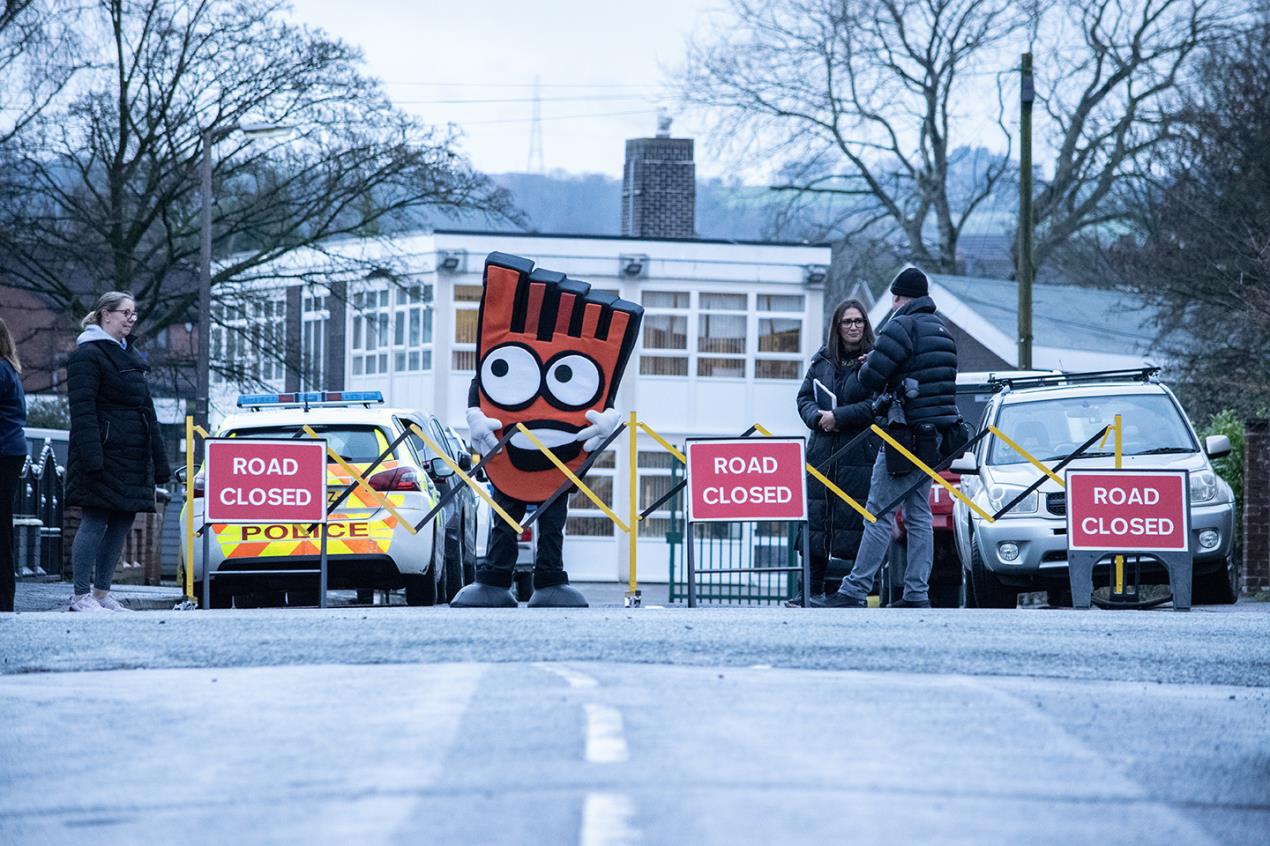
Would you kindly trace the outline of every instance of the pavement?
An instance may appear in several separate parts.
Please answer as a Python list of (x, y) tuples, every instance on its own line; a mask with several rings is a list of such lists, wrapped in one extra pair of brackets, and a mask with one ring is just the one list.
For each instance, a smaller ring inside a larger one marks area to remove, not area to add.
[[(70, 582), (18, 581), (15, 594), (15, 611), (21, 613), (65, 610), (73, 593)], [(111, 590), (112, 595), (126, 607), (134, 611), (169, 611), (184, 598), (182, 590), (174, 586), (116, 585)], [(626, 583), (605, 582), (601, 583), (577, 583), (578, 587), (586, 594), (593, 607), (623, 607), (625, 594), (628, 588)], [(640, 586), (643, 604), (665, 604), (668, 596), (667, 585)], [(356, 594), (352, 591), (332, 591), (328, 602), (334, 607), (356, 605)], [(404, 597), (398, 593), (389, 597), (390, 605), (404, 605)], [(381, 593), (375, 601), (382, 602), (385, 597)]]

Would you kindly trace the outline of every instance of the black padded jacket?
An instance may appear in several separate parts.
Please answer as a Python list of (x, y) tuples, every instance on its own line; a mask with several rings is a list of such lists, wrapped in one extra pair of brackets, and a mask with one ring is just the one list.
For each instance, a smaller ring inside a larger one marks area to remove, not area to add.
[(147, 382), (148, 364), (132, 349), (126, 350), (110, 340), (83, 342), (68, 359), (68, 394), (71, 425), (65, 501), (70, 505), (126, 512), (155, 512), (155, 485), (167, 482), (171, 475)]
[(905, 401), (904, 409), (909, 425), (928, 421), (941, 429), (955, 423), (960, 417), (956, 404), (957, 349), (955, 340), (936, 311), (935, 303), (928, 295), (914, 299), (902, 306), (880, 330), (873, 350), (858, 374), (858, 381), (863, 388), (875, 394), (900, 386), (905, 378), (915, 378), (919, 386), (918, 397)]

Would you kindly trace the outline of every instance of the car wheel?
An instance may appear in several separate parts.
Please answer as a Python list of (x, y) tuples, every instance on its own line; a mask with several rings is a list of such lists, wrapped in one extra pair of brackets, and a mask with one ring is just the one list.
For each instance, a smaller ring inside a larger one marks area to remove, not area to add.
[(1234, 563), (1233, 558), (1228, 557), (1223, 567), (1209, 574), (1195, 576), (1193, 586), (1193, 604), (1232, 604), (1237, 601), (1240, 575), (1238, 566)]
[[(213, 579), (211, 584), (210, 605), (211, 609), (221, 609), (230, 608), (232, 604), (232, 595), (226, 587)], [(203, 603), (203, 582), (197, 580), (194, 584), (194, 595), (200, 607), (205, 609), (209, 607)]]
[[(448, 602), (455, 597), (465, 584), (463, 576), (464, 567), (461, 560), (453, 560), (447, 557), (445, 569), (445, 601)], [(461, 531), (460, 537), (464, 536)]]
[(1016, 591), (1002, 584), (987, 568), (982, 559), (977, 539), (972, 538), (970, 545), (971, 563), (970, 578), (977, 607), (984, 608), (1016, 608), (1018, 603), (1018, 596)]
[(405, 597), (407, 606), (432, 606), (436, 604), (437, 598), (437, 583), (431, 571), (423, 574), (412, 574), (405, 576)]
[(533, 572), (528, 570), (515, 572), (515, 583), (518, 602), (528, 602), (533, 593)]

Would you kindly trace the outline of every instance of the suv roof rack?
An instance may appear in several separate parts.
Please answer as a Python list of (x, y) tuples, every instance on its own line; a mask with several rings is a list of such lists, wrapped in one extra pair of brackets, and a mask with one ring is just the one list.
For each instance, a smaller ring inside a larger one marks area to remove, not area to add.
[(1100, 382), (1111, 382), (1124, 381), (1148, 383), (1154, 381), (1161, 368), (1156, 366), (1138, 368), (1076, 373), (1067, 373), (1039, 376), (1015, 377), (990, 377), (987, 384), (995, 391), (1005, 388), (1015, 389)]

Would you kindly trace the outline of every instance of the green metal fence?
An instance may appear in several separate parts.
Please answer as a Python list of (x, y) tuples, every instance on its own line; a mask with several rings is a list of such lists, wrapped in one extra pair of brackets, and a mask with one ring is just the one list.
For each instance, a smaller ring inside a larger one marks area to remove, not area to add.
[[(738, 522), (734, 523), (699, 523), (694, 525), (694, 565), (697, 579), (696, 600), (698, 604), (757, 605), (777, 604), (799, 595), (799, 572), (770, 572), (772, 568), (797, 567), (802, 563), (797, 548), (801, 523)], [(666, 536), (669, 544), (669, 602), (686, 602), (688, 593), (685, 563), (683, 493), (674, 496), (670, 509), (670, 526)], [(671, 469), (672, 485), (683, 478), (683, 467), (676, 462)], [(745, 572), (717, 572), (744, 568)]]

